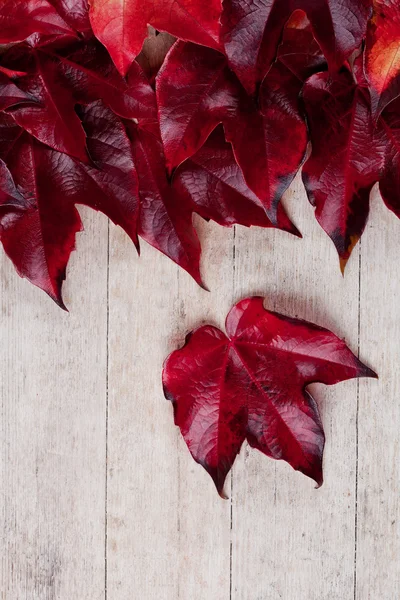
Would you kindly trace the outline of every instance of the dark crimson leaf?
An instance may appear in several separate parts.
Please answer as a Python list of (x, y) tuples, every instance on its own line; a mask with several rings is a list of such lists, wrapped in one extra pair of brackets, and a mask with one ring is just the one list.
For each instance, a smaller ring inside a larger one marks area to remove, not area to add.
[(139, 120), (143, 126), (144, 122), (157, 123), (157, 111), (155, 94), (148, 81), (137, 63), (133, 63), (127, 78), (123, 78), (115, 68), (106, 51), (99, 43), (92, 41), (80, 45), (77, 49), (64, 55), (58, 55), (61, 70), (67, 81), (69, 89), (73, 91), (75, 102), (85, 103), (100, 99), (112, 109), (118, 115), (126, 118)]
[(219, 48), (219, 19), (221, 11), (221, 0), (182, 0), (178, 2), (172, 0), (113, 0), (91, 0), (90, 18), (93, 30), (96, 36), (107, 48), (116, 66), (122, 75), (126, 74), (133, 61), (140, 52), (147, 33), (148, 24), (152, 25), (155, 29), (167, 32), (177, 37), (207, 46)]
[(29, 62), (29, 74), (20, 80), (19, 85), (26, 93), (38, 100), (39, 105), (24, 105), (13, 109), (13, 117), (18, 124), (41, 142), (48, 145), (54, 149), (71, 155), (83, 161), (87, 161), (87, 157), (85, 145), (85, 134), (80, 121), (74, 110), (75, 101), (71, 92), (60, 77), (57, 61), (38, 49), (28, 56)]
[(74, 249), (76, 232), (81, 230), (81, 221), (74, 204), (84, 204), (102, 212), (123, 228), (137, 244), (138, 194), (138, 183), (130, 151), (130, 144), (122, 124), (113, 114), (99, 102), (82, 110), (82, 115), (88, 135), (88, 148), (95, 166), (88, 166), (64, 154), (54, 151), (25, 133), (17, 138), (7, 155), (6, 160), (22, 199), (12, 203), (8, 202), (1, 214), (0, 222), (2, 243), (20, 275), (27, 278), (48, 293), (62, 307), (61, 289), (70, 253)]
[(88, 0), (50, 0), (50, 1), (67, 24), (75, 30), (81, 32), (85, 32), (91, 29), (89, 17), (89, 9)]
[(374, 15), (369, 25), (366, 46), (366, 73), (371, 86), (371, 97), (373, 114), (376, 118), (389, 102), (400, 95), (400, 8), (398, 0), (374, 0)]
[(75, 35), (73, 31), (61, 17), (49, 0), (2, 0), (0, 6), (0, 43), (5, 44), (24, 40), (35, 32), (48, 35), (57, 34), (61, 35), (66, 34), (70, 34)]
[(33, 104), (37, 101), (31, 95), (18, 88), (17, 86), (3, 70), (0, 70), (0, 110), (4, 110), (11, 107), (16, 105), (26, 103)]
[(12, 150), (15, 143), (22, 134), (23, 130), (18, 126), (12, 116), (5, 113), (0, 113), (0, 159), (6, 160), (8, 155)]
[(192, 223), (193, 208), (185, 197), (179, 197), (172, 189), (166, 177), (165, 160), (161, 141), (152, 134), (138, 127), (132, 121), (126, 124), (131, 140), (133, 156), (139, 179), (139, 193), (141, 202), (139, 228), (139, 236), (166, 255), (183, 268), (202, 286), (199, 267), (200, 255), (200, 244)]
[[(194, 206), (194, 211), (206, 219), (211, 219), (224, 226), (230, 226), (236, 224), (247, 226), (255, 225), (268, 228), (274, 226), (268, 218), (260, 200), (248, 187), (245, 182), (242, 173), (235, 160), (230, 144), (225, 141), (222, 128), (218, 127), (210, 136), (204, 145), (198, 152), (179, 167), (174, 175), (173, 186), (180, 198), (187, 194)], [(299, 236), (298, 231), (290, 221), (284, 211), (283, 207), (279, 204), (278, 211), (277, 226), (281, 229)]]
[(376, 145), (382, 145), (385, 149), (385, 157), (383, 170), (379, 184), (382, 197), (386, 205), (400, 218), (400, 98), (389, 104), (387, 108), (381, 113), (377, 126)]
[(305, 389), (310, 383), (319, 382), (329, 385), (356, 377), (376, 377), (375, 373), (360, 362), (340, 339), (328, 330), (308, 322), (289, 318), (263, 309), (263, 298), (253, 297), (241, 301), (231, 309), (226, 321), (226, 334), (213, 326), (203, 326), (188, 335), (184, 347), (172, 353), (164, 363), (163, 382), (166, 397), (173, 402), (175, 419), (195, 461), (201, 464), (212, 477), (219, 493), (223, 495), (224, 481), (244, 441), (272, 458), (285, 460), (295, 469), (301, 471), (321, 485), (323, 481), (322, 462), (324, 434), (316, 402)]
[(308, 117), (312, 147), (312, 154), (303, 167), (303, 179), (310, 202), (316, 207), (316, 219), (333, 241), (339, 254), (343, 270), (353, 248), (361, 236), (368, 218), (370, 189), (379, 178), (382, 162), (382, 147), (375, 142), (367, 90), (356, 84), (351, 73), (346, 71), (334, 77), (324, 73), (313, 75), (304, 86), (303, 96)]
[(222, 39), (230, 64), (247, 90), (252, 93), (256, 90), (257, 84), (262, 81), (276, 55), (279, 41), (286, 22), (294, 10), (301, 9), (305, 11), (311, 23), (314, 33), (333, 71), (341, 66), (349, 55), (359, 46), (365, 34), (367, 23), (370, 13), (371, 0), (294, 0), (224, 0), (222, 18)]
[(232, 143), (236, 159), (250, 188), (261, 200), (269, 215), (275, 222), (278, 202), (294, 177), (305, 155), (307, 140), (306, 126), (298, 111), (298, 96), (303, 82), (279, 61), (262, 84), (258, 103), (248, 95), (228, 68), (224, 57), (215, 50), (197, 47), (193, 44), (178, 42), (170, 52), (157, 78), (157, 92), (160, 120), (160, 127), (168, 164), (170, 170), (198, 150), (218, 123), (223, 123), (227, 139)]

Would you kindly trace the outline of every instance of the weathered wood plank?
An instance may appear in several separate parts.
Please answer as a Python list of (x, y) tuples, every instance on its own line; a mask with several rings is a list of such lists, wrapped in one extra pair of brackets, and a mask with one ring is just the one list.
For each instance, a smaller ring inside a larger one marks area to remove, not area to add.
[[(270, 460), (254, 450), (244, 449), (233, 472), (233, 566), (232, 599), (237, 600), (352, 600), (354, 592), (355, 488), (355, 421), (358, 383), (349, 381), (330, 388), (315, 384), (312, 389), (320, 408), (327, 438), (324, 464), (325, 482), (321, 489), (315, 491), (313, 482), (283, 463)], [(345, 277), (341, 275), (334, 245), (319, 228), (313, 217), (313, 210), (307, 201), (299, 178), (286, 196), (292, 215), (304, 238), (300, 241), (282, 232), (238, 231), (236, 239), (236, 299), (254, 294), (265, 296), (266, 307), (328, 327), (345, 339), (354, 352), (358, 350), (358, 248), (348, 264)]]
[(379, 381), (371, 380), (360, 384), (358, 420), (358, 500), (356, 573), (357, 577), (357, 600), (391, 600), (400, 597), (400, 458), (399, 437), (400, 415), (400, 381), (399, 374), (400, 352), (400, 309), (399, 244), (400, 224), (398, 219), (384, 206), (376, 190), (369, 223), (362, 242), (361, 299), (361, 319), (360, 346), (362, 354), (379, 374)]
[(121, 232), (113, 229), (111, 237), (110, 279), (108, 467), (108, 573), (107, 582), (108, 598), (121, 600), (134, 595), (142, 600), (175, 600), (179, 598), (225, 600), (229, 599), (229, 505), (219, 499), (207, 474), (193, 462), (173, 422), (172, 406), (164, 399), (161, 382), (162, 364), (168, 353), (183, 343), (186, 331), (199, 324), (200, 319), (223, 317), (231, 301), (231, 272), (232, 266), (230, 237), (217, 226), (202, 225), (209, 230), (205, 242), (204, 272), (207, 285), (217, 288), (213, 296), (197, 286), (186, 273), (178, 269), (171, 261), (143, 243), (140, 261), (135, 259), (132, 245)]
[(72, 255), (65, 293), (65, 301), (71, 312), (65, 313), (40, 291), (17, 276), (9, 260), (1, 252), (1, 336), (0, 353), (1, 375), (1, 488), (0, 503), (1, 525), (1, 558), (0, 597), (5, 600), (63, 600), (75, 598), (90, 600), (102, 597), (104, 586), (105, 417), (106, 365), (107, 225), (105, 218), (88, 210), (82, 210), (87, 231), (77, 237), (78, 251)]

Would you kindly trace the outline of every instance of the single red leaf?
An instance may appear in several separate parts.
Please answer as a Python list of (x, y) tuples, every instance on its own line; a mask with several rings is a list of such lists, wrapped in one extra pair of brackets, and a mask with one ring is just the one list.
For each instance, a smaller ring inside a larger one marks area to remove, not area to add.
[(0, 69), (0, 110), (4, 110), (16, 105), (29, 103), (35, 105), (36, 101), (34, 97), (20, 89), (4, 71)]
[(247, 94), (227, 65), (224, 57), (215, 50), (199, 47), (189, 43), (178, 42), (171, 50), (158, 76), (156, 89), (160, 116), (160, 128), (168, 164), (170, 170), (198, 150), (218, 123), (223, 123), (227, 139), (232, 145), (236, 159), (250, 188), (261, 200), (271, 219), (276, 223), (277, 206), (284, 192), (291, 183), (305, 156), (307, 141), (306, 126), (298, 111), (298, 97), (302, 84), (302, 80), (282, 63), (277, 63), (263, 83), (258, 102)]
[(119, 116), (130, 119), (135, 118), (142, 123), (157, 123), (157, 111), (155, 94), (148, 81), (137, 63), (133, 63), (126, 78), (122, 77), (115, 68), (106, 50), (97, 42), (92, 40), (81, 44), (72, 51), (68, 50), (63, 54), (58, 54), (55, 60), (59, 61), (61, 71), (65, 77), (69, 88), (73, 93), (75, 101), (81, 103), (86, 103), (101, 99), (106, 104)]
[(366, 45), (366, 74), (370, 84), (372, 111), (376, 119), (389, 102), (400, 95), (400, 9), (398, 0), (374, 0), (374, 12), (373, 17), (369, 24)]
[(304, 86), (303, 97), (308, 117), (312, 147), (312, 153), (303, 168), (303, 179), (310, 202), (316, 207), (316, 217), (321, 226), (331, 238), (337, 249), (343, 270), (353, 248), (363, 233), (369, 213), (369, 197), (371, 188), (379, 178), (383, 157), (381, 145), (375, 143), (370, 107), (366, 90), (355, 82), (352, 73), (345, 71), (333, 77), (325, 73), (313, 75)]
[(179, 197), (172, 189), (166, 176), (165, 160), (161, 141), (157, 137), (130, 121), (126, 125), (131, 141), (134, 160), (139, 180), (140, 209), (139, 232), (140, 237), (170, 258), (189, 273), (199, 285), (203, 285), (201, 278), (199, 265), (200, 257), (200, 244), (192, 222), (193, 209), (190, 203), (183, 197)]
[(226, 319), (226, 334), (213, 326), (202, 326), (188, 335), (184, 347), (173, 352), (166, 360), (163, 370), (163, 381), (165, 396), (174, 403), (175, 423), (179, 428), (195, 461), (201, 464), (211, 476), (220, 495), (223, 495), (224, 481), (244, 441), (272, 458), (285, 460), (295, 469), (314, 479), (319, 486), (323, 483), (322, 466), (324, 434), (316, 402), (305, 389), (310, 383), (319, 382), (329, 385), (355, 377), (376, 377), (375, 373), (356, 358), (343, 341), (328, 330), (305, 321), (290, 318), (264, 309), (262, 297), (253, 297), (241, 301), (232, 308)]
[[(193, 204), (194, 211), (206, 219), (211, 219), (224, 226), (239, 224), (246, 226), (275, 227), (268, 218), (260, 200), (248, 187), (235, 160), (231, 145), (225, 141), (222, 127), (218, 126), (214, 131), (200, 150), (178, 168), (174, 175), (173, 182), (173, 188), (179, 197), (188, 196)], [(278, 209), (277, 227), (296, 235), (300, 235), (298, 231), (288, 218), (281, 204)]]
[(23, 41), (34, 33), (39, 33), (49, 35), (53, 34), (57, 35), (70, 34), (74, 35), (73, 31), (69, 26), (62, 18), (50, 1), (46, 0), (2, 0), (0, 7), (0, 44)]
[(88, 147), (94, 166), (82, 163), (65, 154), (53, 150), (37, 141), (26, 133), (15, 138), (14, 144), (6, 156), (7, 163), (23, 200), (6, 206), (0, 219), (1, 239), (6, 252), (13, 262), (19, 274), (47, 292), (63, 308), (61, 288), (70, 254), (74, 248), (76, 232), (81, 230), (81, 221), (74, 204), (82, 204), (101, 211), (126, 231), (137, 244), (137, 223), (139, 211), (138, 192), (138, 183), (130, 149), (130, 143), (122, 123), (114, 114), (98, 102), (81, 110), (88, 137)]
[(209, 0), (205, 2), (201, 0), (148, 0), (144, 2), (140, 0), (91, 0), (90, 17), (93, 30), (96, 36), (107, 48), (116, 66), (122, 75), (126, 74), (133, 61), (140, 52), (147, 33), (148, 24), (161, 31), (165, 31), (177, 37), (207, 46), (219, 48), (219, 19), (221, 11), (221, 0)]
[(301, 9), (305, 11), (311, 23), (314, 33), (333, 71), (339, 68), (349, 56), (360, 44), (365, 34), (368, 19), (370, 15), (371, 0), (344, 0), (340, 2), (333, 0), (262, 0), (224, 0), (221, 22), (222, 28), (221, 36), (230, 64), (249, 93), (253, 93), (268, 71), (276, 55), (278, 45), (285, 24), (294, 10)]
[(54, 58), (39, 50), (35, 50), (23, 57), (27, 61), (28, 75), (20, 80), (19, 85), (26, 93), (38, 100), (39, 104), (19, 106), (13, 109), (13, 117), (18, 124), (41, 142), (48, 145), (54, 149), (71, 155), (83, 161), (87, 161), (85, 134), (80, 121), (74, 109), (75, 102), (72, 93), (66, 86), (60, 75), (57, 62)]

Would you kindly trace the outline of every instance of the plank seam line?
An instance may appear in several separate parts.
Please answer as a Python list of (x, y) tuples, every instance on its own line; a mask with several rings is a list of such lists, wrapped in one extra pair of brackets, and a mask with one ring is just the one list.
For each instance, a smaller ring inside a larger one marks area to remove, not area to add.
[[(358, 481), (359, 459), (359, 404), (360, 380), (357, 378), (356, 404), (355, 437), (355, 457), (356, 461), (355, 468), (355, 507), (354, 530), (354, 569), (353, 573), (354, 589), (353, 598), (356, 600), (357, 594), (357, 554), (358, 532)], [(361, 322), (361, 286), (362, 276), (361, 278), (362, 264), (361, 241), (360, 239), (359, 246), (359, 274), (358, 305), (358, 332), (357, 355), (360, 359)]]
[[(232, 600), (233, 565), (233, 470), (231, 470), (230, 477), (230, 545), (229, 568), (230, 572), (229, 577), (229, 600)], [(232, 262), (233, 262), (232, 269), (232, 296), (234, 296), (236, 288), (236, 225), (233, 228), (233, 239)]]
[(107, 588), (108, 582), (108, 432), (109, 410), (109, 287), (110, 279), (109, 275), (110, 257), (110, 223), (108, 220), (107, 239), (107, 275), (106, 279), (107, 283), (106, 296), (106, 391), (105, 398), (106, 402), (105, 411), (105, 502), (104, 525), (104, 598), (107, 600), (108, 594)]

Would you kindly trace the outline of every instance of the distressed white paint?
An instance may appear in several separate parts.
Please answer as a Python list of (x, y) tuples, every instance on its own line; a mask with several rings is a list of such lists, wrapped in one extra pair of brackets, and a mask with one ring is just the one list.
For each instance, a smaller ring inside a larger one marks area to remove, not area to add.
[[(184, 271), (143, 243), (141, 259), (123, 232), (87, 210), (82, 211), (87, 232), (78, 236), (78, 251), (72, 257), (65, 297), (71, 314), (64, 314), (40, 292), (16, 276), (6, 257), (1, 257), (1, 469), (1, 600), (281, 600), (394, 600), (400, 597), (399, 452), (400, 406), (399, 400), (400, 324), (398, 260), (399, 221), (376, 200), (361, 247), (357, 246), (342, 279), (333, 245), (317, 225), (298, 178), (286, 197), (286, 205), (305, 238), (300, 240), (281, 232), (242, 228), (228, 229), (196, 220), (203, 246), (202, 272), (210, 293), (199, 288)], [(330, 388), (318, 384), (312, 390), (320, 406), (327, 437), (324, 486), (318, 490), (302, 475), (244, 446), (227, 484), (230, 501), (220, 500), (206, 471), (193, 462), (173, 423), (172, 408), (162, 395), (161, 370), (164, 357), (183, 342), (186, 331), (206, 321), (223, 327), (225, 314), (234, 301), (251, 294), (262, 294), (268, 307), (327, 326), (343, 337), (354, 351), (380, 374), (380, 381), (346, 382)]]

